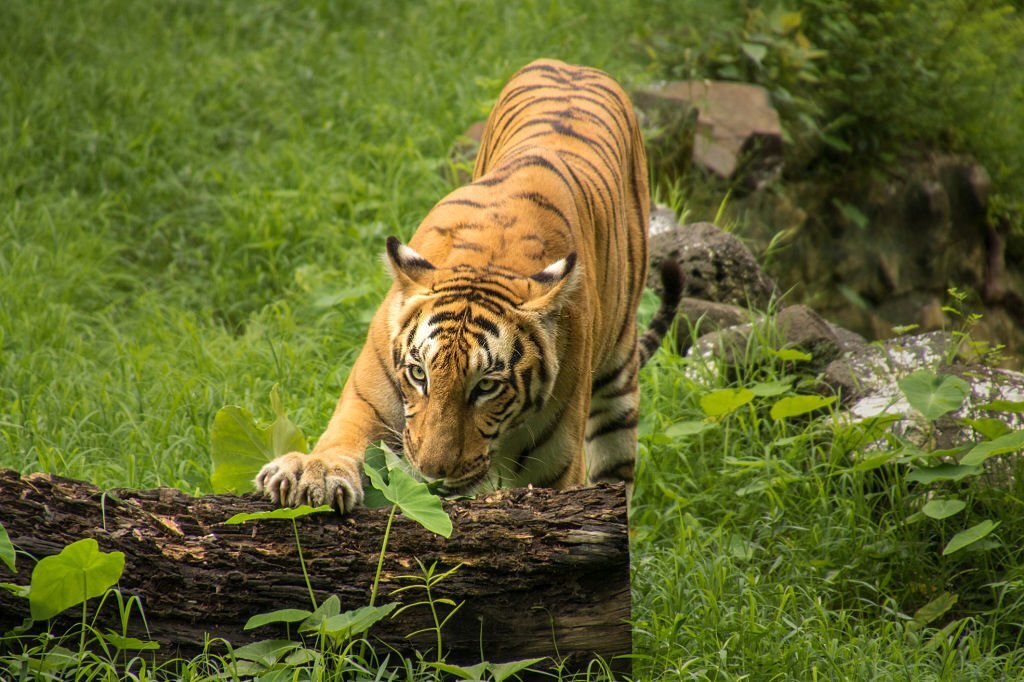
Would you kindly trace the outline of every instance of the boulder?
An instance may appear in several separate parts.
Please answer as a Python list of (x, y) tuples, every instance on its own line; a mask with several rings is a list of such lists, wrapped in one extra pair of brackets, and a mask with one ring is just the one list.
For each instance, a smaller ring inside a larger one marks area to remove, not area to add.
[(724, 232), (712, 223), (695, 223), (673, 228), (659, 226), (659, 231), (650, 237), (649, 246), (650, 270), (647, 285), (660, 292), (660, 284), (657, 279), (660, 263), (666, 258), (675, 259), (682, 267), (686, 296), (719, 303), (765, 309), (778, 293), (774, 281), (762, 271), (749, 249), (734, 235)]
[(694, 166), (748, 190), (755, 190), (769, 183), (781, 174), (783, 162), (783, 134), (778, 113), (772, 105), (768, 91), (760, 86), (742, 83), (701, 80), (665, 82), (635, 91), (633, 95), (635, 104), (644, 112), (648, 127), (653, 129), (649, 143), (652, 157), (663, 166), (672, 164), (680, 154), (689, 151)]
[[(1024, 413), (986, 409), (986, 405), (997, 400), (1016, 402), (1024, 401), (1024, 374), (972, 362), (963, 362), (958, 355), (959, 346), (957, 338), (943, 331), (898, 337), (866, 346), (831, 363), (823, 375), (824, 382), (842, 395), (845, 412), (838, 417), (853, 422), (888, 415), (897, 417), (887, 430), (926, 451), (942, 450), (982, 440), (964, 420), (969, 419), (998, 420), (1014, 431), (1024, 429)], [(913, 408), (900, 388), (898, 381), (926, 367), (938, 374), (956, 376), (966, 383), (968, 390), (961, 407), (931, 422)], [(1012, 483), (1020, 461), (1020, 453), (1009, 453), (986, 460), (983, 481), (985, 485), (1004, 487)], [(892, 447), (880, 442), (878, 447)]]

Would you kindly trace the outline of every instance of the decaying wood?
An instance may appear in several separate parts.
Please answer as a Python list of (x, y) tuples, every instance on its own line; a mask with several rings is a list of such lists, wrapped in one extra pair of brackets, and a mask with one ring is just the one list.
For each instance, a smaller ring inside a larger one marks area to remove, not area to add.
[[(631, 652), (629, 566), (625, 496), (621, 485), (567, 491), (508, 489), (478, 499), (445, 502), (455, 528), (450, 540), (438, 537), (399, 515), (394, 522), (377, 603), (417, 601), (422, 595), (390, 593), (408, 582), (399, 577), (420, 574), (417, 561), (443, 569), (461, 567), (437, 587), (437, 595), (465, 603), (443, 632), (449, 661), (468, 663), (479, 661), (481, 649), (488, 660), (499, 661), (541, 656), (567, 659), (571, 668), (599, 655), (608, 660)], [(194, 498), (174, 489), (101, 491), (88, 483), (44, 475), (19, 476), (16, 471), (0, 470), (0, 519), (17, 547), (38, 558), (56, 553), (67, 543), (86, 537), (95, 538), (103, 551), (124, 551), (127, 565), (119, 589), (141, 598), (152, 637), (162, 643), (162, 655), (189, 655), (200, 649), (206, 633), (239, 644), (284, 634), (273, 627), (247, 632), (242, 627), (251, 615), (286, 608), (310, 608), (290, 521), (266, 521), (229, 526), (222, 523), (235, 513), (272, 509), (271, 504), (254, 496), (214, 495)], [(363, 509), (345, 517), (325, 513), (298, 520), (303, 554), (318, 601), (336, 593), (344, 610), (367, 605), (389, 511)], [(427, 607), (415, 607), (376, 626), (371, 635), (402, 651), (428, 651), (435, 644), (431, 634), (406, 639), (406, 635), (433, 625)], [(0, 633), (20, 623), (28, 611), (26, 602), (0, 590)], [(27, 585), (33, 562), (21, 557), (16, 582)], [(616, 669), (628, 668), (628, 659), (617, 659)]]

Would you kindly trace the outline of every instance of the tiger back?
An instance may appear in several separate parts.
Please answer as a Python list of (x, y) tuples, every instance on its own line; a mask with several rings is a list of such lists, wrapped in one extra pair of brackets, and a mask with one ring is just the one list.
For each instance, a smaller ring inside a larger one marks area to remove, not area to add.
[(560, 488), (606, 480), (632, 480), (639, 406), (638, 368), (658, 346), (673, 316), (681, 291), (681, 275), (669, 265), (663, 270), (664, 300), (647, 333), (638, 338), (636, 313), (646, 276), (649, 193), (643, 142), (630, 102), (619, 86), (602, 71), (543, 59), (525, 66), (507, 83), (486, 123), (472, 182), (452, 192), (433, 207), (406, 246), (389, 237), (385, 257), (395, 282), (377, 313), (330, 422), (311, 455), (288, 454), (266, 465), (257, 478), (257, 486), (280, 504), (332, 504), (345, 511), (362, 502), (362, 452), (371, 441), (389, 440), (421, 475), (453, 493), (473, 492), (483, 487), (536, 485)]

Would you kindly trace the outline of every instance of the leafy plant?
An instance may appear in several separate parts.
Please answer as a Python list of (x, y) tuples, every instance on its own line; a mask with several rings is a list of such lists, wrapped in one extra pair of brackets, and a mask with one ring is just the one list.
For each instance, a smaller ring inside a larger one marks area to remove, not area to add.
[[(396, 614), (397, 615), (408, 609), (421, 606), (427, 606), (430, 610), (434, 626), (427, 631), (434, 633), (436, 641), (435, 657), (438, 664), (443, 663), (442, 630), (445, 625), (458, 611), (462, 605), (446, 598), (437, 598), (432, 591), (439, 583), (450, 576), (458, 570), (460, 566), (456, 566), (443, 572), (438, 572), (436, 561), (428, 569), (417, 559), (421, 575), (398, 576), (399, 579), (411, 583), (395, 590), (393, 594), (397, 594), (420, 589), (424, 594), (424, 600), (404, 605)], [(438, 612), (438, 606), (447, 606), (450, 610), (442, 619)], [(425, 631), (412, 632), (407, 636), (412, 637)], [(535, 659), (527, 665), (535, 663), (543, 659)]]
[(283, 408), (277, 385), (270, 392), (271, 405), (276, 416), (275, 422), (266, 427), (259, 427), (250, 413), (237, 406), (223, 406), (215, 416), (210, 435), (213, 469), (210, 479), (215, 492), (228, 492), (241, 493), (251, 489), (253, 480), (263, 465), (278, 456), (292, 452), (306, 452), (308, 447), (306, 440), (300, 429), (289, 420)]
[(0, 522), (0, 559), (12, 573), (16, 571), (16, 552), (13, 544), (5, 527)]
[(89, 599), (103, 595), (108, 589), (117, 583), (124, 569), (125, 558), (122, 552), (105, 553), (99, 550), (97, 540), (86, 538), (66, 546), (58, 554), (42, 558), (36, 565), (32, 573), (29, 597), (32, 618), (36, 620), (47, 620), (76, 605), (85, 604)]
[[(869, 453), (865, 461), (873, 468), (891, 464), (910, 467), (905, 480), (923, 487), (919, 492), (926, 501), (920, 509), (920, 514), (937, 522), (948, 523), (950, 519), (967, 517), (971, 510), (971, 489), (967, 482), (984, 474), (983, 462), (992, 457), (1024, 450), (1024, 431), (1011, 431), (1002, 421), (961, 418), (957, 423), (972, 427), (982, 440), (978, 442), (966, 442), (944, 451), (933, 449), (935, 422), (962, 408), (970, 395), (970, 387), (964, 380), (952, 375), (938, 375), (930, 369), (917, 371), (898, 381), (898, 386), (912, 408), (924, 418), (927, 427), (924, 435), (926, 450), (911, 442), (908, 437), (889, 433), (883, 435), (891, 447), (873, 455)], [(982, 543), (999, 525), (998, 521), (984, 518), (954, 533), (945, 544), (941, 555), (947, 556), (966, 549), (987, 550), (997, 547), (1000, 543), (991, 541)], [(980, 409), (993, 409), (992, 404), (976, 406)], [(964, 493), (969, 499), (960, 499)]]

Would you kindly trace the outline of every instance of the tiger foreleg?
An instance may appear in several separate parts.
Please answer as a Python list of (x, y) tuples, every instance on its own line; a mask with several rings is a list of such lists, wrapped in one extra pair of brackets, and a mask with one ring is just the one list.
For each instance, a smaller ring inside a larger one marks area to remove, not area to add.
[(589, 483), (625, 481), (629, 485), (633, 482), (635, 457), (637, 448), (637, 433), (639, 398), (635, 376), (631, 377), (625, 372), (620, 385), (616, 382), (596, 389), (591, 400), (586, 441), (587, 477)]
[[(310, 454), (294, 452), (278, 457), (263, 467), (255, 480), (256, 489), (275, 503), (284, 506), (295, 506), (306, 504), (313, 506), (329, 505), (342, 512), (347, 512), (363, 503), (363, 466), (365, 449), (370, 443), (386, 438), (395, 431), (396, 425), (384, 421), (395, 418), (394, 395), (394, 379), (385, 372), (368, 343), (358, 357), (329, 425)], [(396, 427), (400, 434), (401, 423)], [(396, 415), (402, 415), (399, 407)]]

